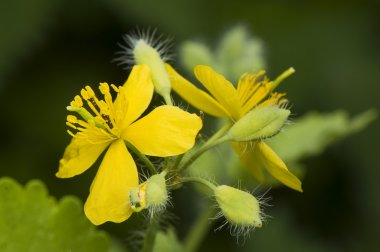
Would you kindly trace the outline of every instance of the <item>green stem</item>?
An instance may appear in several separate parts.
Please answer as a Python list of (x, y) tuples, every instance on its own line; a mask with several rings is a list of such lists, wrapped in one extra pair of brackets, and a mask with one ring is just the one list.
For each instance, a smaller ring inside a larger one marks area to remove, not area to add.
[(172, 168), (172, 170), (176, 170), (177, 168), (184, 156), (184, 154), (182, 154), (180, 155), (175, 158), (175, 162)]
[(166, 104), (172, 106), (173, 105), (172, 100), (170, 96), (170, 94), (166, 95), (163, 96), (163, 97), (165, 101)]
[(146, 232), (142, 250), (140, 251), (145, 252), (152, 252), (154, 248), (155, 241), (157, 232), (158, 230), (160, 217), (161, 215), (160, 213), (153, 218), (152, 219)]
[(144, 162), (144, 163), (152, 174), (157, 174), (157, 171), (155, 167), (151, 161), (143, 154), (137, 150), (134, 146), (126, 141), (125, 142), (126, 144), (129, 149), (133, 151), (133, 153), (135, 153), (140, 160)]
[(203, 185), (207, 187), (211, 190), (214, 191), (216, 189), (216, 185), (207, 180), (204, 179), (199, 177), (182, 177), (181, 180), (181, 182), (195, 182)]
[(228, 141), (228, 139), (227, 137), (223, 137), (211, 142), (207, 142), (197, 150), (196, 150), (194, 154), (185, 161), (183, 165), (182, 164), (178, 170), (178, 172), (185, 170), (188, 167), (199, 157), (203, 154), (203, 153), (219, 144), (224, 143), (222, 142)]
[(178, 172), (180, 172), (184, 170), (189, 166), (200, 156), (206, 151), (214, 147), (219, 144), (229, 140), (224, 136), (223, 135), (230, 129), (231, 125), (232, 124), (228, 124), (223, 127), (217, 132), (209, 139), (198, 149), (178, 168)]
[(191, 228), (184, 241), (184, 247), (186, 252), (193, 252), (198, 251), (198, 249), (201, 243), (202, 242), (209, 231), (212, 224), (211, 218), (215, 217), (216, 211), (213, 207), (208, 209), (202, 212), (199, 216), (198, 216), (196, 221)]
[[(187, 236), (184, 242), (185, 250), (187, 252), (192, 252), (196, 251), (209, 230), (212, 222), (209, 220), (215, 215), (215, 211), (214, 207), (209, 209), (205, 211), (202, 211), (202, 215), (199, 215), (195, 223), (192, 227)], [(205, 186), (211, 190), (211, 191), (215, 191), (216, 185), (205, 179), (198, 177), (184, 177), (180, 179), (183, 182), (192, 182), (199, 183)]]

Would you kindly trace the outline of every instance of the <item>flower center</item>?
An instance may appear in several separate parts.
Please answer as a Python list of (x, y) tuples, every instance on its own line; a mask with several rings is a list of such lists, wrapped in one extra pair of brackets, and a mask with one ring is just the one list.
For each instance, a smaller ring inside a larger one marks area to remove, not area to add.
[[(107, 140), (119, 138), (120, 132), (119, 126), (123, 113), (125, 116), (126, 106), (125, 101), (119, 97), (119, 102), (117, 103), (112, 101), (112, 97), (110, 91), (110, 86), (106, 83), (100, 83), (99, 88), (100, 91), (103, 96), (103, 99), (99, 99), (91, 87), (87, 86), (81, 90), (80, 95), (77, 95), (67, 108), (67, 110), (74, 112), (80, 115), (81, 119), (80, 119), (73, 115), (68, 115), (66, 125), (78, 131), (75, 134), (68, 129), (68, 133), (74, 137), (80, 137), (88, 139), (97, 139), (96, 143), (100, 140)], [(111, 87), (119, 96), (120, 91), (122, 87), (119, 88), (112, 84)], [(84, 105), (85, 103), (89, 109), (85, 108)]]
[(269, 78), (265, 75), (265, 71), (261, 71), (256, 74), (245, 74), (240, 78), (237, 89), (241, 105), (243, 109), (243, 115), (247, 113), (255, 107), (258, 106), (266, 106), (270, 105), (275, 106), (281, 105), (287, 101), (285, 98), (281, 98), (286, 95), (282, 93), (271, 93), (275, 87), (276, 87), (277, 83), (269, 80)]

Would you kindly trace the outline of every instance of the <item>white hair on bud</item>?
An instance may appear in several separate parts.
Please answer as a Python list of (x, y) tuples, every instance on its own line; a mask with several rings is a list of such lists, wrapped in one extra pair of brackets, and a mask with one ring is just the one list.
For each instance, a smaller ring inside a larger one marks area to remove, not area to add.
[[(253, 225), (248, 225), (236, 224), (231, 222), (226, 218), (221, 209), (214, 197), (214, 203), (213, 208), (217, 209), (215, 216), (210, 218), (212, 220), (223, 219), (220, 225), (213, 230), (215, 231), (219, 231), (225, 227), (226, 225), (229, 230), (230, 235), (236, 237), (237, 244), (244, 244), (247, 238), (250, 239), (250, 234), (257, 228)], [(264, 208), (272, 206), (268, 202), (273, 198), (269, 197), (266, 197), (266, 195), (270, 190), (272, 188), (268, 188), (268, 189), (256, 198), (260, 206), (260, 219), (262, 223), (267, 222), (267, 219), (272, 217), (264, 213)], [(252, 191), (254, 192), (244, 191), (253, 195), (258, 188), (256, 188)], [(238, 186), (241, 187), (241, 185), (238, 180)]]
[(121, 50), (115, 53), (116, 57), (113, 61), (120, 65), (125, 69), (129, 69), (136, 64), (134, 53), (134, 49), (138, 41), (142, 40), (157, 51), (164, 62), (169, 62), (174, 58), (174, 54), (170, 52), (172, 45), (172, 37), (167, 37), (163, 34), (157, 35), (157, 29), (153, 29), (149, 27), (144, 29), (137, 28), (133, 31), (123, 36), (123, 43), (117, 43)]

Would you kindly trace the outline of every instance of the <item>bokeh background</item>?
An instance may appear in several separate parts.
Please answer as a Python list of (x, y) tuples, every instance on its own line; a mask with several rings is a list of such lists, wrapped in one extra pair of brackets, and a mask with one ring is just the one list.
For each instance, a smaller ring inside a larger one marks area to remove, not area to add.
[[(177, 1), (173, 0), (149, 1), (139, 0), (129, 1), (115, 0), (75, 1), (53, 0), (5, 0), (0, 2), (0, 104), (1, 110), (0, 139), (0, 176), (10, 176), (24, 184), (32, 178), (38, 178), (46, 183), (51, 194), (59, 198), (69, 193), (85, 199), (96, 169), (91, 169), (83, 175), (67, 180), (59, 180), (54, 176), (62, 153), (70, 138), (65, 132), (66, 106), (85, 84), (96, 84), (101, 81), (120, 84), (126, 79), (128, 72), (111, 62), (124, 34), (137, 27), (152, 27), (165, 34), (173, 36), (173, 52), (185, 40), (198, 39), (213, 47), (226, 29), (238, 24), (244, 24), (250, 31), (264, 42), (269, 76), (275, 76), (291, 65), (298, 71), (285, 85), (295, 118), (309, 111), (325, 112), (343, 109), (354, 115), (370, 108), (380, 108), (379, 92), (380, 68), (380, 5), (375, 1), (246, 1), (195, 0)], [(380, 172), (378, 158), (380, 135), (378, 130), (380, 125), (378, 119), (365, 130), (341, 141), (325, 151), (319, 156), (304, 160), (307, 170), (303, 181), (304, 193), (300, 194), (285, 188), (274, 189), (270, 193), (273, 199), (267, 213), (274, 217), (260, 230), (256, 230), (244, 246), (229, 236), (228, 230), (210, 233), (201, 246), (201, 251), (310, 251), (375, 251), (378, 246), (380, 219)], [(127, 223), (119, 224), (107, 224), (100, 227), (108, 231), (123, 242), (127, 242), (130, 229), (139, 228)], [(186, 226), (190, 221), (179, 211), (176, 218), (178, 226)], [(182, 211), (186, 210), (186, 199), (177, 199), (176, 204), (182, 205)]]

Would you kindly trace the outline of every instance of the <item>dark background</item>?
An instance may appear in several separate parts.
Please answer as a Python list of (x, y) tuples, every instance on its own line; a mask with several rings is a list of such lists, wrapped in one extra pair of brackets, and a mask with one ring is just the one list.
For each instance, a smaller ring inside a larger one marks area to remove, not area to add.
[[(286, 89), (294, 115), (299, 116), (311, 110), (326, 112), (342, 108), (353, 115), (370, 108), (379, 108), (380, 52), (380, 5), (374, 1), (261, 1), (213, 1), (195, 0), (128, 1), (116, 0), (78, 1), (50, 0), (18, 1), (4, 0), (0, 4), (0, 139), (0, 176), (10, 176), (23, 183), (33, 178), (41, 179), (46, 183), (52, 195), (59, 197), (68, 194), (73, 194), (85, 199), (90, 183), (96, 172), (94, 168), (82, 175), (68, 180), (60, 180), (54, 177), (62, 153), (70, 138), (65, 132), (66, 106), (85, 84), (95, 85), (102, 81), (121, 85), (129, 74), (111, 62), (124, 34), (137, 27), (152, 27), (165, 34), (173, 35), (175, 47), (190, 39), (201, 39), (213, 47), (225, 30), (237, 24), (244, 24), (255, 35), (264, 40), (269, 75), (274, 76), (292, 65), (298, 72), (287, 83)], [(304, 194), (299, 194), (284, 188), (271, 191), (273, 206), (266, 211), (273, 217), (262, 229), (252, 233), (245, 246), (237, 245), (234, 238), (230, 238), (227, 230), (215, 233), (211, 232), (202, 246), (204, 250), (214, 248), (220, 251), (352, 251), (375, 251), (379, 244), (380, 208), (380, 171), (378, 162), (379, 140), (379, 121), (377, 120), (364, 131), (350, 137), (328, 149), (320, 157), (304, 160), (308, 168), (304, 182)], [(101, 226), (125, 242), (130, 223), (108, 224)], [(189, 222), (179, 213), (179, 226)], [(175, 203), (186, 206), (186, 200), (178, 198)]]

